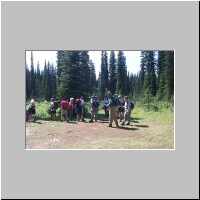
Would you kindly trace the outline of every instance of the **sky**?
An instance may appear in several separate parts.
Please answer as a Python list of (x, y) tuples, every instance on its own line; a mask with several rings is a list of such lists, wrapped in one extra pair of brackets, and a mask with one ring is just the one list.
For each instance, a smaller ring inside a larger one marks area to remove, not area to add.
[[(47, 63), (48, 61), (55, 66), (56, 66), (57, 62), (57, 51), (33, 51), (33, 57), (35, 69), (37, 66), (38, 61), (41, 69), (43, 69), (45, 61), (45, 59)], [(140, 67), (140, 51), (124, 51), (124, 52), (126, 59), (126, 63), (128, 72), (131, 73), (135, 74), (139, 71)], [(90, 58), (93, 62), (95, 66), (96, 74), (97, 78), (98, 76), (100, 71), (101, 65), (101, 51), (89, 51), (89, 56)], [(28, 66), (29, 68), (30, 66), (31, 51), (26, 51), (26, 62)], [(117, 59), (117, 55), (118, 51), (115, 51), (115, 56)], [(106, 51), (108, 52), (108, 59), (110, 55), (110, 51)]]

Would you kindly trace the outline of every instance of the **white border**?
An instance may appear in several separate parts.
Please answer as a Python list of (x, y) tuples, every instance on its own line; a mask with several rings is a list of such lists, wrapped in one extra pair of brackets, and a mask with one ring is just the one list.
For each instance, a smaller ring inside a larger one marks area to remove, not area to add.
[[(38, 151), (42, 150), (49, 151), (47, 150), (54, 151), (69, 151), (73, 150), (78, 151), (88, 150), (97, 151), (106, 151), (104, 150), (117, 151), (115, 150), (120, 151), (150, 151), (148, 150), (153, 151), (157, 150), (160, 151), (175, 151), (176, 149), (176, 145), (175, 140), (176, 136), (175, 129), (175, 70), (176, 67), (175, 62), (175, 49), (170, 49), (174, 51), (174, 110), (173, 108), (174, 116), (174, 144), (172, 149), (91, 149), (93, 148), (89, 149), (32, 149), (26, 148), (26, 121), (25, 124), (25, 146), (24, 150), (29, 151)], [(158, 50), (160, 49), (142, 49), (144, 50), (155, 51), (160, 51)], [(122, 50), (125, 51), (141, 51), (141, 49), (139, 50)], [(39, 51), (53, 51), (51, 50), (37, 50)], [(25, 54), (26, 52), (27, 51), (32, 49), (25, 49)], [(169, 51), (167, 50), (160, 50), (161, 51)], [(97, 50), (92, 50), (95, 51), (99, 51)], [(36, 50), (32, 50), (35, 51), (37, 51)], [(59, 49), (55, 50), (56, 51)], [(26, 63), (26, 58), (25, 61)]]

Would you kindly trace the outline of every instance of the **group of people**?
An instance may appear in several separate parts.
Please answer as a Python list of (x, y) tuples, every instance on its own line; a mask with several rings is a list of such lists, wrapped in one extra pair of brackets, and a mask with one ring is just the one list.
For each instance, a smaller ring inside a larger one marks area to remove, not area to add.
[(115, 123), (116, 127), (119, 127), (118, 120), (118, 118), (121, 123), (121, 125), (130, 125), (131, 113), (134, 108), (134, 102), (129, 100), (127, 95), (124, 97), (116, 95), (112, 95), (109, 91), (107, 95), (104, 99), (104, 106), (105, 116), (109, 117), (109, 127), (112, 127), (113, 120)]
[[(105, 117), (109, 119), (109, 127), (113, 127), (112, 126), (114, 120), (116, 127), (119, 127), (118, 118), (121, 125), (129, 125), (130, 121), (131, 113), (134, 107), (134, 102), (129, 100), (127, 96), (124, 97), (116, 95), (112, 95), (111, 92), (108, 92), (103, 101), (103, 108), (105, 112)], [(56, 101), (55, 97), (51, 97), (49, 109), (48, 111), (51, 118), (53, 121), (56, 117), (57, 110), (60, 106), (61, 121), (65, 121), (68, 122), (76, 118), (77, 121), (85, 121), (84, 117), (86, 112), (85, 109), (85, 102), (83, 97), (82, 96), (78, 98), (72, 98), (68, 99), (64, 97), (60, 101)], [(95, 121), (97, 121), (97, 114), (99, 110), (100, 102), (99, 98), (96, 96), (92, 96), (90, 100), (90, 113), (91, 117), (89, 122), (91, 123)], [(32, 99), (26, 111), (27, 115), (26, 116), (27, 121), (29, 121), (30, 117), (34, 116), (36, 112), (36, 107), (34, 99)]]
[(84, 99), (82, 96), (79, 98), (75, 98), (77, 99), (72, 98), (68, 99), (65, 97), (62, 98), (60, 102), (55, 100), (54, 96), (52, 99), (51, 97), (49, 112), (50, 115), (52, 120), (55, 119), (56, 115), (56, 111), (58, 108), (60, 103), (61, 119), (61, 121), (66, 121), (68, 122), (74, 118), (75, 115), (78, 122), (79, 121), (84, 121), (84, 107), (85, 101), (84, 103)]

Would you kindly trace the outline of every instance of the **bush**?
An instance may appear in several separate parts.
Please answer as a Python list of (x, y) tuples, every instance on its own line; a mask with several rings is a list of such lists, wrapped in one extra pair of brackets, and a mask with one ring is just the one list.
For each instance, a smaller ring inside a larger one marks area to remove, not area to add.
[(36, 115), (37, 119), (50, 119), (50, 116), (48, 112), (49, 107), (50, 103), (46, 101), (41, 101), (43, 102), (36, 102)]

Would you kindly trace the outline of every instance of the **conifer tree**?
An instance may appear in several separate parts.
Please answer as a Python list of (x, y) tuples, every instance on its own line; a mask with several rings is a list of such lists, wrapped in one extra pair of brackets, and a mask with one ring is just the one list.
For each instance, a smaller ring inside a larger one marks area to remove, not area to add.
[(103, 98), (105, 94), (108, 89), (108, 64), (107, 53), (106, 51), (102, 51), (101, 58), (101, 74), (100, 78), (101, 76), (100, 87), (100, 94), (101, 98)]
[(110, 55), (109, 64), (109, 89), (113, 95), (116, 91), (117, 77), (116, 71), (117, 73), (116, 68), (116, 62), (115, 55), (114, 51), (111, 51)]
[(122, 95), (126, 95), (127, 93), (126, 89), (127, 73), (126, 59), (124, 54), (123, 51), (119, 51), (118, 53), (117, 68), (117, 92)]

